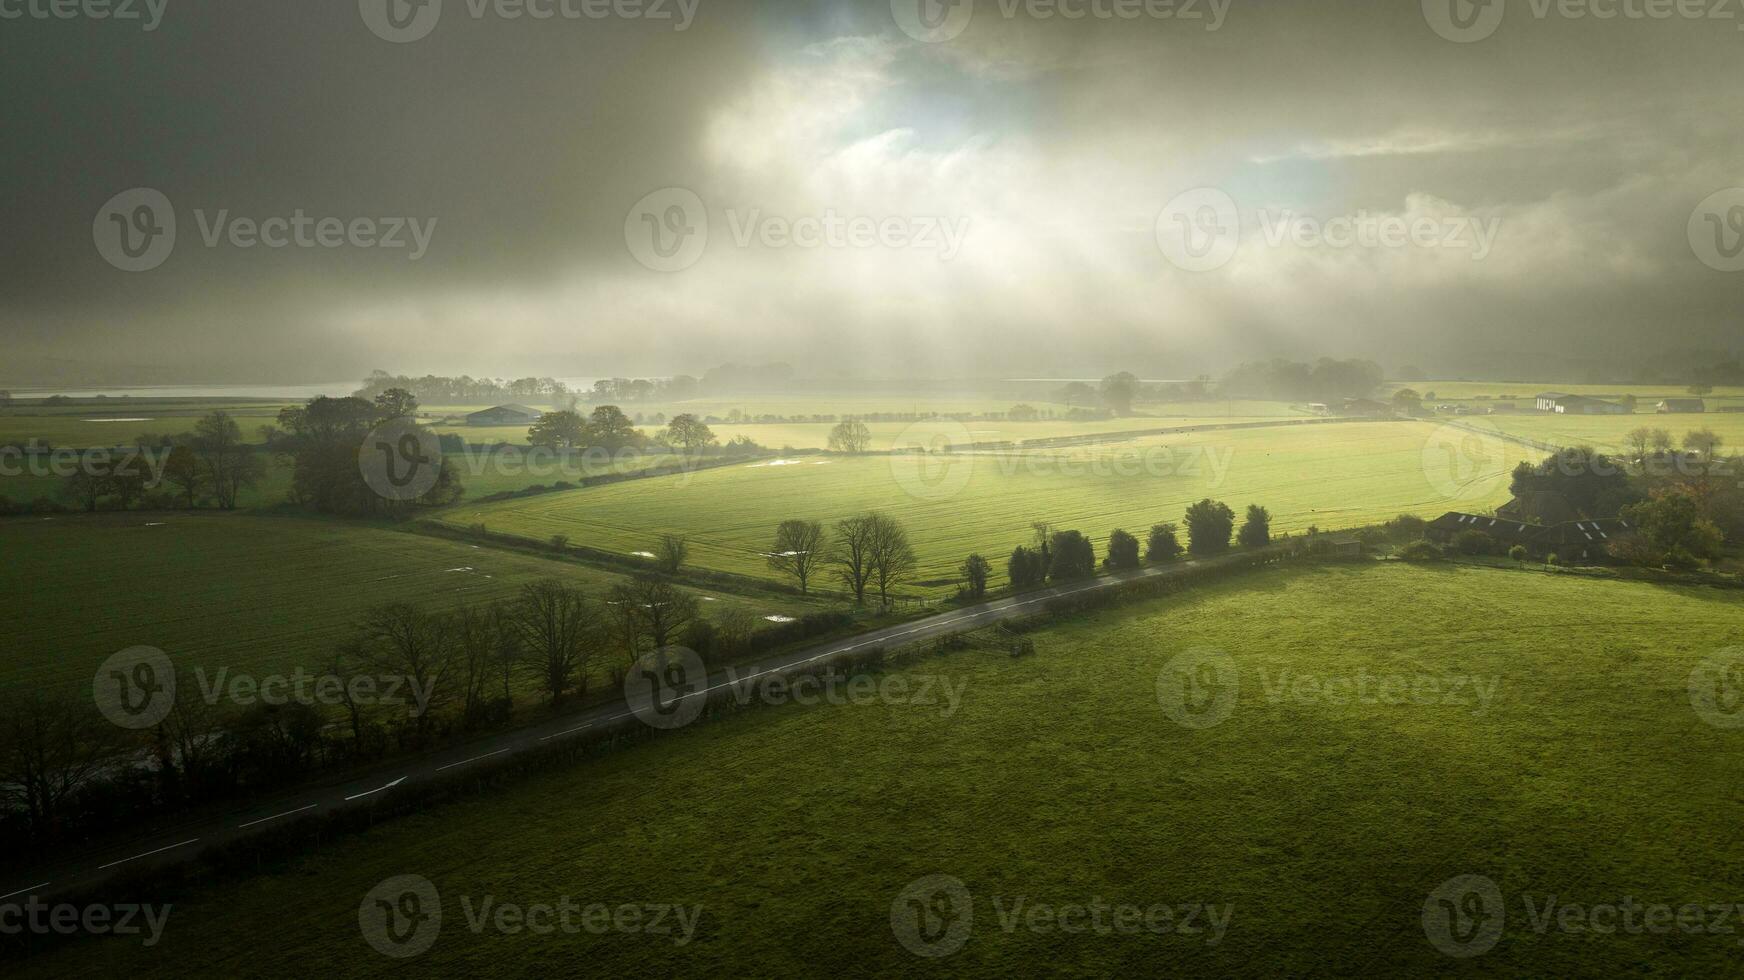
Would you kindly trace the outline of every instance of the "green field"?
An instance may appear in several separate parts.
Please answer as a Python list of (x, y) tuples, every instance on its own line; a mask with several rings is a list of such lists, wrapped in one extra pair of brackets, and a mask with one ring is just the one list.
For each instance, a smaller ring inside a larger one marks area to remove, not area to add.
[[(438, 610), (510, 596), (524, 583), (554, 576), (594, 595), (602, 594), (619, 576), (579, 565), (369, 526), (308, 519), (172, 513), (0, 519), (0, 593), (7, 595), (13, 615), (0, 637), (0, 693), (56, 689), (88, 697), (92, 673), (107, 656), (133, 645), (164, 649), (179, 665), (272, 674), (317, 664), (348, 634), (364, 609), (400, 600)], [(708, 609), (742, 606), (759, 615), (793, 614), (808, 607), (800, 598), (781, 596), (761, 600), (705, 590)]]
[(1455, 486), (1425, 463), (1425, 453), (1438, 430), (1421, 422), (1359, 422), (1188, 433), (1046, 453), (957, 455), (942, 457), (797, 457), (778, 466), (765, 462), (485, 505), (460, 504), (443, 512), (443, 520), (542, 540), (563, 532), (575, 543), (623, 554), (644, 548), (652, 536), (666, 531), (688, 535), (695, 565), (755, 575), (769, 575), (765, 559), (777, 523), (793, 517), (830, 522), (875, 508), (902, 518), (920, 559), (915, 592), (949, 589), (957, 565), (973, 550), (999, 560), (1028, 538), (1033, 520), (1083, 530), (1102, 553), (1108, 532), (1119, 526), (1137, 533), (1165, 520), (1179, 522), (1187, 505), (1207, 495), (1225, 500), (1240, 513), (1251, 502), (1270, 508), (1275, 533), (1362, 525), (1410, 512), (1434, 516), (1451, 509), (1482, 510), (1507, 501), (1506, 473), (1527, 451), (1510, 443), (1497, 458), (1472, 461), (1476, 469)]
[[(664, 976), (925, 976), (1114, 975), (1729, 975), (1737, 971), (1737, 935), (1536, 930), (1526, 906), (1730, 904), (1744, 891), (1744, 849), (1734, 827), (1744, 734), (1707, 725), (1691, 707), (1686, 681), (1698, 662), (1744, 637), (1736, 595), (1509, 570), (1390, 564), (1263, 571), (1196, 593), (1098, 613), (1036, 634), (1038, 655), (1014, 661), (1001, 650), (974, 649), (906, 666), (900, 676), (961, 684), (958, 711), (897, 697), (846, 706), (778, 707), (740, 714), (327, 846), (288, 872), (179, 897), (160, 946), (104, 939), (56, 952), (37, 965), (50, 975), (380, 976), (422, 974), (510, 977), (544, 972)], [(670, 903), (702, 907), (693, 941), (623, 932), (536, 935), (467, 925), (486, 895), (496, 904)], [(1017, 899), (1036, 903), (1227, 907), (1227, 933), (1064, 934), (1001, 921)], [(380, 957), (362, 939), (358, 908), (378, 882), (415, 873), (437, 887), (444, 917), (432, 948), (409, 962)], [(1421, 916), (1432, 889), (1467, 873), (1493, 879), (1506, 902), (1499, 942), (1472, 961), (1450, 960), (1429, 943)], [(945, 959), (920, 960), (897, 943), (891, 905), (911, 881), (938, 873), (960, 879), (973, 897), (968, 941)], [(1205, 729), (1180, 726), (1162, 711), (1158, 680), (1174, 655), (1212, 647), (1234, 658), (1238, 690), (1225, 721)], [(1334, 695), (1360, 679), (1413, 697)]]
[(1554, 445), (1571, 446), (1588, 445), (1618, 453), (1624, 451), (1626, 434), (1638, 428), (1661, 428), (1670, 433), (1674, 443), (1679, 446), (1689, 430), (1709, 429), (1724, 438), (1723, 452), (1744, 452), (1744, 413), (1709, 413), (1701, 414), (1640, 414), (1610, 416), (1577, 416), (1535, 413), (1521, 415), (1505, 414), (1468, 419), (1472, 424)]

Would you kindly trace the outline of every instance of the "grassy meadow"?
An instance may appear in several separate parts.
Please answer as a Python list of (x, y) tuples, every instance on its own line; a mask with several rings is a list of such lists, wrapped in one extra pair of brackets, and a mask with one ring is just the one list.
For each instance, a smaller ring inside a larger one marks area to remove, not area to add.
[[(1739, 731), (1708, 726), (1691, 708), (1686, 682), (1696, 664), (1744, 635), (1736, 594), (1514, 570), (1386, 564), (1265, 570), (1192, 593), (1094, 613), (1037, 632), (1033, 658), (976, 648), (902, 666), (886, 676), (951, 683), (961, 703), (896, 696), (839, 706), (783, 706), (735, 715), (328, 845), (285, 872), (179, 895), (160, 945), (101, 939), (57, 951), (34, 965), (40, 975), (392, 976), (406, 972), (505, 978), (537, 972), (679, 976), (935, 976), (1126, 975), (1718, 975), (1737, 972), (1737, 935), (1537, 930), (1526, 905), (1733, 903), (1744, 890), (1744, 849), (1732, 819), (1744, 766)], [(671, 903), (702, 907), (692, 941), (631, 932), (511, 933), (467, 921), (487, 895), (494, 904)], [(1009, 916), (1016, 903), (1215, 906), (1228, 916), (1225, 934), (1040, 932)], [(429, 878), (440, 894), (442, 924), (430, 950), (403, 962), (374, 953), (359, 929), (359, 907), (378, 882), (409, 873)], [(1473, 961), (1450, 960), (1429, 943), (1421, 917), (1432, 889), (1466, 873), (1493, 878), (1506, 904), (1498, 943)], [(971, 895), (972, 925), (961, 950), (935, 961), (912, 956), (894, 937), (891, 906), (909, 882), (939, 873), (960, 879)], [(1171, 658), (1195, 647), (1226, 651), (1237, 671), (1227, 719), (1209, 728), (1182, 727), (1163, 712), (1158, 682)], [(1366, 677), (1378, 692), (1396, 680), (1418, 693), (1407, 699), (1334, 695)]]
[(694, 565), (763, 576), (776, 524), (792, 517), (830, 522), (875, 508), (901, 517), (920, 558), (913, 591), (936, 592), (952, 588), (957, 564), (977, 550), (1003, 565), (1003, 557), (1029, 537), (1032, 521), (1085, 531), (1103, 552), (1107, 534), (1118, 526), (1138, 534), (1158, 522), (1179, 521), (1188, 504), (1207, 496), (1225, 500), (1239, 513), (1251, 502), (1270, 508), (1275, 533), (1362, 525), (1409, 512), (1434, 516), (1451, 509), (1481, 510), (1507, 501), (1506, 473), (1526, 450), (1509, 444), (1496, 459), (1471, 460), (1472, 471), (1451, 476), (1436, 470), (1436, 427), (1422, 422), (1354, 422), (1186, 433), (1046, 452), (956, 454), (945, 456), (798, 457), (482, 505), (463, 502), (443, 512), (441, 519), (458, 527), (481, 523), (489, 529), (541, 540), (562, 532), (576, 544), (622, 553), (645, 549), (661, 532), (687, 535)]
[[(0, 695), (25, 690), (61, 691), (88, 698), (92, 673), (107, 656), (133, 645), (164, 649), (180, 667), (243, 670), (263, 675), (319, 664), (371, 605), (403, 601), (437, 610), (511, 596), (525, 583), (554, 576), (591, 594), (602, 595), (620, 576), (585, 566), (387, 529), (313, 519), (180, 513), (0, 518), (0, 593), (7, 596), (14, 614), (0, 636)], [(805, 612), (809, 605), (797, 597), (750, 598), (701, 589), (706, 610), (740, 605), (760, 616)]]

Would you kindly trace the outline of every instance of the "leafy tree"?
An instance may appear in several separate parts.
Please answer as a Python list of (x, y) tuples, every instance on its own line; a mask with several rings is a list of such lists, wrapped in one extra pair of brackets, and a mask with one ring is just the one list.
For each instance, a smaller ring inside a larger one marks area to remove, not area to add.
[(986, 595), (989, 574), (992, 566), (985, 558), (977, 553), (972, 553), (964, 562), (959, 570), (966, 582), (965, 593), (968, 598), (979, 599)]
[(1558, 451), (1536, 465), (1522, 461), (1512, 473), (1511, 491), (1517, 498), (1533, 492), (1553, 492), (1561, 495), (1580, 513), (1589, 517), (1614, 517), (1622, 506), (1635, 501), (1639, 496), (1622, 464), (1590, 447), (1570, 447)]
[(1625, 445), (1628, 449), (1632, 458), (1638, 461), (1645, 460), (1649, 449), (1653, 444), (1654, 432), (1652, 428), (1643, 426), (1631, 430), (1625, 437)]
[(1702, 516), (1700, 505), (1686, 490), (1676, 488), (1655, 493), (1650, 499), (1624, 508), (1622, 517), (1636, 528), (1638, 540), (1624, 549), (1632, 559), (1657, 564), (1678, 551), (1699, 558), (1713, 558), (1720, 554), (1723, 537), (1718, 527)]
[(572, 449), (582, 445), (586, 437), (585, 424), (577, 413), (568, 410), (544, 413), (529, 429), (528, 440), (531, 445), (556, 449)]
[(1394, 394), (1392, 401), (1395, 410), (1403, 414), (1413, 415), (1418, 414), (1422, 411), (1422, 396), (1412, 389), (1408, 388), (1402, 388)]
[(869, 449), (871, 442), (871, 432), (865, 424), (857, 420), (845, 420), (833, 427), (828, 438), (828, 448), (832, 451), (853, 454), (863, 454)]
[(655, 549), (657, 567), (667, 574), (676, 574), (682, 567), (688, 556), (688, 545), (685, 537), (669, 534), (663, 535)]
[(1670, 432), (1662, 428), (1654, 428), (1651, 439), (1654, 451), (1658, 453), (1667, 453), (1673, 448), (1673, 440)]
[(1427, 529), (1427, 522), (1415, 515), (1409, 514), (1401, 514), (1384, 525), (1386, 531), (1389, 538), (1396, 543), (1402, 543), (1422, 539)]
[(1132, 415), (1132, 404), (1137, 392), (1138, 380), (1132, 373), (1123, 371), (1102, 379), (1099, 393), (1104, 403), (1119, 416), (1125, 417)]
[(1040, 414), (1036, 408), (1028, 404), (1018, 404), (1008, 411), (1007, 418), (1012, 421), (1034, 421), (1038, 419)]
[(205, 471), (194, 449), (188, 445), (178, 445), (172, 449), (164, 465), (164, 478), (173, 485), (180, 489), (189, 508), (194, 508), (199, 491), (206, 483)]
[(1121, 529), (1116, 529), (1111, 533), (1104, 565), (1113, 570), (1135, 569), (1140, 565), (1139, 543), (1136, 537)]
[(1045, 561), (1039, 551), (1025, 546), (1017, 546), (1008, 560), (1008, 578), (1015, 589), (1029, 588), (1042, 584), (1045, 580), (1047, 568)]
[(693, 414), (686, 413), (674, 416), (667, 426), (667, 438), (670, 443), (683, 448), (685, 455), (694, 455), (717, 443), (717, 437), (710, 427), (701, 421)]
[(1188, 551), (1195, 556), (1215, 555), (1228, 552), (1235, 519), (1234, 512), (1224, 503), (1206, 498), (1188, 507), (1184, 515), (1189, 539)]
[(1093, 544), (1077, 530), (1058, 531), (1051, 535), (1048, 564), (1048, 573), (1050, 580), (1058, 582), (1086, 578), (1094, 575), (1096, 564)]
[(1687, 390), (1689, 394), (1699, 397), (1705, 396), (1709, 394), (1713, 391), (1713, 386), (1705, 383), (1697, 383), (1689, 386)]
[(782, 522), (777, 528), (773, 548), (767, 559), (770, 567), (794, 577), (804, 593), (809, 593), (809, 582), (817, 567), (828, 557), (825, 530), (820, 522), (793, 519)]
[(1148, 539), (1145, 557), (1146, 561), (1153, 564), (1158, 564), (1175, 561), (1183, 552), (1177, 536), (1177, 527), (1172, 523), (1164, 523), (1153, 526)]
[(419, 406), (418, 400), (412, 393), (404, 388), (394, 387), (378, 393), (374, 399), (378, 416), (383, 419), (405, 418), (409, 419), (414, 417)]
[(1724, 441), (1722, 437), (1708, 428), (1693, 430), (1687, 433), (1682, 441), (1683, 447), (1687, 450), (1700, 455), (1703, 459), (1712, 460)]
[(1239, 532), (1238, 541), (1243, 547), (1250, 548), (1262, 547), (1270, 543), (1270, 515), (1267, 508), (1251, 503), (1247, 508), (1244, 522)]
[(616, 405), (601, 405), (592, 411), (584, 428), (586, 445), (602, 448), (614, 453), (626, 447), (636, 445), (640, 437), (632, 422)]

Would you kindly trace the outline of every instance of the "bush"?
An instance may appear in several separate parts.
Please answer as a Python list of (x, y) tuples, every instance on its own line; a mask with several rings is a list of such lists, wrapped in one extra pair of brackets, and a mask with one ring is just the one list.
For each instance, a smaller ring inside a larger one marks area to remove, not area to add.
[(1234, 512), (1224, 503), (1207, 498), (1188, 507), (1185, 516), (1189, 540), (1188, 551), (1195, 555), (1214, 555), (1228, 551), (1235, 520)]
[(1402, 514), (1384, 525), (1386, 532), (1394, 542), (1403, 543), (1421, 539), (1424, 535), (1427, 528), (1427, 522), (1420, 518), (1409, 514)]
[(1528, 557), (1527, 549), (1522, 545), (1518, 544), (1509, 549), (1508, 556), (1512, 559), (1518, 562), (1525, 562)]
[(1177, 527), (1170, 522), (1153, 526), (1150, 533), (1145, 556), (1146, 561), (1155, 564), (1171, 562), (1179, 558), (1183, 550), (1177, 536)]
[(1492, 554), (1496, 552), (1497, 546), (1495, 539), (1485, 532), (1469, 529), (1460, 532), (1455, 536), (1454, 545), (1458, 552), (1464, 555), (1472, 556)]
[(991, 565), (985, 558), (977, 553), (969, 556), (960, 568), (960, 572), (968, 583), (961, 593), (965, 598), (980, 599), (986, 594)]
[(1401, 559), (1408, 561), (1430, 561), (1442, 558), (1442, 551), (1435, 545), (1429, 541), (1420, 539), (1409, 544), (1400, 550), (1398, 554)]
[(1008, 576), (1013, 588), (1021, 589), (1041, 585), (1045, 578), (1046, 568), (1040, 551), (1019, 545), (1013, 552), (1008, 562)]
[(1086, 578), (1095, 574), (1096, 562), (1092, 543), (1077, 530), (1054, 532), (1050, 540), (1048, 563), (1048, 575), (1050, 580), (1058, 582)]
[(1121, 529), (1115, 529), (1110, 536), (1107, 555), (1103, 563), (1107, 568), (1116, 570), (1135, 569), (1139, 567), (1139, 543), (1136, 537)]
[(1239, 543), (1244, 547), (1251, 548), (1262, 547), (1270, 543), (1269, 523), (1270, 519), (1269, 513), (1264, 507), (1250, 504), (1246, 511), (1245, 520), (1238, 536)]
[(554, 534), (549, 540), (550, 545), (554, 551), (561, 553), (566, 551), (570, 540), (568, 536), (564, 534)]

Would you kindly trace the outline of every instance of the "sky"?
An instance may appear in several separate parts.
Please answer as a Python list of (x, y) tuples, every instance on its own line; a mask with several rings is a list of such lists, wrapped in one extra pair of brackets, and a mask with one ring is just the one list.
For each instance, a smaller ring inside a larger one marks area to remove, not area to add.
[(1744, 279), (1744, 113), (1735, 94), (1744, 12), (1736, 0), (1488, 0), (1262, 2), (1258, 0), (900, 0), (764, 3), (676, 0), (211, 0), (0, 0), (0, 171), (8, 191), (0, 257), (0, 383), (71, 372), (105, 381), (310, 382), (392, 373), (585, 376), (698, 373), (718, 363), (786, 361), (812, 377), (1186, 376), (1262, 356), (1359, 356), (1453, 372), (1475, 362), (1675, 347), (1739, 349)]

